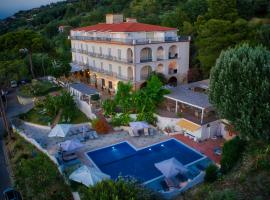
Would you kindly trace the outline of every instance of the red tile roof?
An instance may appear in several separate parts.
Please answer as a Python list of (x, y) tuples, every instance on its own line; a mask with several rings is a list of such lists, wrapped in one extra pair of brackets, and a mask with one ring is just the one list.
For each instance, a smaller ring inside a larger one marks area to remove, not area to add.
[(175, 28), (166, 27), (155, 25), (153, 25), (135, 22), (123, 22), (121, 23), (116, 23), (112, 24), (100, 23), (95, 25), (84, 27), (77, 28), (75, 29), (71, 29), (74, 31), (91, 31), (110, 32), (146, 32), (159, 31), (163, 31), (178, 30)]

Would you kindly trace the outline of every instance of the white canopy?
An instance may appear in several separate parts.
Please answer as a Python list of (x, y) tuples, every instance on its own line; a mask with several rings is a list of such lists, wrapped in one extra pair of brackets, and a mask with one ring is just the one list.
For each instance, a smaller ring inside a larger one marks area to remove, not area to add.
[(84, 145), (80, 143), (80, 141), (74, 139), (72, 140), (66, 140), (66, 141), (59, 144), (60, 148), (64, 151), (71, 151), (77, 149), (78, 149), (84, 146)]
[(132, 129), (141, 130), (139, 129), (149, 128), (149, 126), (147, 122), (141, 121), (137, 121), (139, 122), (130, 122), (129, 124)]
[(173, 157), (173, 158), (168, 159), (161, 162), (157, 163), (154, 164), (157, 169), (167, 178), (175, 176), (179, 173), (186, 173), (188, 170), (185, 166)]
[(105, 174), (93, 167), (88, 167), (84, 165), (83, 166), (74, 171), (69, 177), (69, 179), (70, 179), (77, 182), (81, 183), (87, 186), (88, 188), (90, 185), (92, 186), (101, 181), (105, 179), (110, 179), (110, 176), (106, 174)]
[(51, 131), (48, 136), (49, 137), (65, 137), (69, 130), (71, 126), (71, 124), (57, 124)]

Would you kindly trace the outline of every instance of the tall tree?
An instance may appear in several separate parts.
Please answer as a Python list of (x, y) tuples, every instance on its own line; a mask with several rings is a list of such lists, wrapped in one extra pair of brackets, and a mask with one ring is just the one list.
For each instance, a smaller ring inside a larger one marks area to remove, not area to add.
[(236, 19), (238, 15), (236, 7), (237, 6), (236, 1), (237, 0), (208, 0), (208, 13), (209, 18), (215, 19), (234, 20)]
[(215, 62), (219, 55), (221, 51), (231, 46), (231, 47), (239, 43), (248, 39), (248, 30), (249, 30), (247, 21), (240, 19), (234, 22), (229, 21), (225, 20), (211, 19), (210, 20), (196, 23), (197, 31), (198, 35), (195, 44), (198, 50), (198, 58), (201, 64), (202, 69), (206, 77), (209, 75), (210, 69), (214, 66)]
[(35, 76), (33, 66), (32, 58), (32, 54), (35, 52), (41, 52), (47, 50), (49, 50), (49, 45), (45, 38), (43, 37), (38, 33), (31, 30), (20, 30), (20, 31), (8, 33), (0, 37), (0, 48), (3, 49), (9, 49), (15, 51), (20, 51), (27, 52), (29, 59), (30, 71), (32, 75), (33, 79)]
[(269, 121), (270, 117), (270, 78), (270, 51), (261, 46), (255, 47), (253, 48), (246, 44), (233, 49), (232, 48), (222, 52), (211, 72), (210, 83), (210, 100), (216, 108), (220, 116), (230, 121), (237, 131), (239, 131), (242, 138), (249, 139), (259, 139), (270, 142), (270, 125)]

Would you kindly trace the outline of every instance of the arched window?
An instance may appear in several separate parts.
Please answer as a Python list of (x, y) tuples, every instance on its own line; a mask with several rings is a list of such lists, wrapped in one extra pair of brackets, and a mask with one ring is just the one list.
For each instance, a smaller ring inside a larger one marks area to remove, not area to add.
[(145, 80), (148, 79), (148, 78), (150, 75), (152, 71), (152, 70), (151, 66), (147, 66), (149, 65), (142, 67), (141, 69), (140, 78), (141, 80)]
[(162, 46), (160, 46), (157, 50), (157, 60), (163, 60), (164, 58), (164, 50)]
[(140, 62), (151, 62), (152, 60), (152, 52), (151, 48), (147, 47), (146, 47), (142, 49), (140, 53)]
[(177, 47), (176, 45), (172, 45), (169, 49), (169, 56), (168, 54), (169, 59), (173, 59), (178, 58)]

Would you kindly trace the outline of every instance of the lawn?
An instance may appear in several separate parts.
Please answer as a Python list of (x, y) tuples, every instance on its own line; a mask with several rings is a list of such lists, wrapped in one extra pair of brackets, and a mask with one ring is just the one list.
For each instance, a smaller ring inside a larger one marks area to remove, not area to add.
[[(55, 117), (55, 116), (53, 117), (45, 113), (44, 108), (39, 106), (36, 106), (26, 113), (22, 114), (19, 116), (22, 120), (33, 123), (41, 125), (51, 125)], [(89, 122), (89, 120), (85, 114), (83, 113), (76, 107), (74, 111), (74, 116), (69, 123), (74, 124)], [(61, 123), (61, 119), (60, 122), (58, 123)]]
[(60, 87), (55, 84), (48, 81), (46, 81), (32, 80), (32, 83), (27, 84), (20, 87), (19, 91), (19, 95), (22, 96), (27, 97), (44, 96), (50, 93), (51, 92), (57, 91), (61, 89), (61, 87)]
[(21, 138), (18, 134), (14, 134), (14, 137), (10, 141), (6, 141), (7, 148), (10, 159), (11, 168), (14, 176), (15, 182), (15, 188), (22, 193), (23, 199), (42, 200), (57, 200), (55, 199), (71, 200), (72, 198), (70, 187), (65, 183), (63, 178), (59, 172), (56, 166), (47, 156), (42, 153), (32, 145)]

